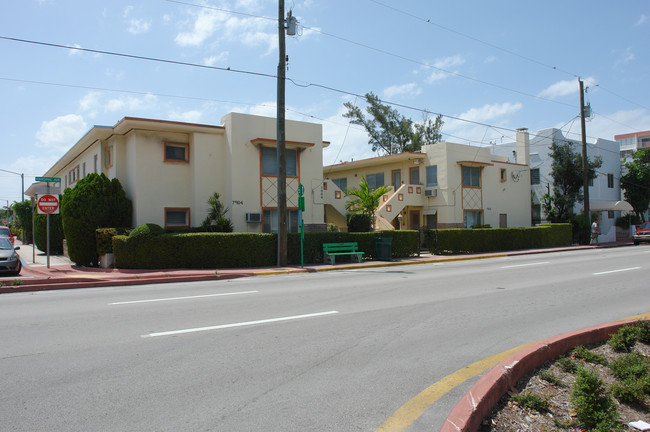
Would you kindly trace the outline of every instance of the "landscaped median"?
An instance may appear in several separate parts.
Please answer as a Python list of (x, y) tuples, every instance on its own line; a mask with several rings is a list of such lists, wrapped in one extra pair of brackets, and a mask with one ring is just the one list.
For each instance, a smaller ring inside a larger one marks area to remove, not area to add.
[(599, 343), (604, 341), (624, 327), (636, 323), (639, 319), (650, 319), (650, 313), (621, 321), (589, 327), (581, 330), (567, 333), (537, 342), (524, 348), (505, 359), (481, 377), (478, 381), (465, 395), (452, 410), (441, 429), (441, 432), (474, 432), (478, 430), (482, 422), (498, 404), (500, 400), (505, 394), (516, 386), (519, 380), (541, 366), (546, 362), (558, 358), (578, 346)]

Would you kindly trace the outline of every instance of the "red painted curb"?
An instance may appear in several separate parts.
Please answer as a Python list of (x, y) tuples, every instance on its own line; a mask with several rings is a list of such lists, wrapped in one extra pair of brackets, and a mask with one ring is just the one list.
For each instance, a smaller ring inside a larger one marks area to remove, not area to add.
[(508, 357), (481, 377), (477, 383), (467, 392), (451, 411), (440, 431), (445, 432), (476, 432), (484, 418), (486, 418), (504, 395), (524, 376), (545, 363), (558, 357), (577, 346), (600, 342), (605, 340), (622, 326), (639, 321), (634, 319), (589, 327), (584, 329), (566, 333), (540, 341)]

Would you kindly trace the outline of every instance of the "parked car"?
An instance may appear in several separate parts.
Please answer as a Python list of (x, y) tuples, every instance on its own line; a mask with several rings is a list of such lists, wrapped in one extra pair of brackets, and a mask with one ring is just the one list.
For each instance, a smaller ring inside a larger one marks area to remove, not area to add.
[(645, 222), (638, 226), (635, 233), (633, 237), (634, 244), (637, 245), (642, 242), (650, 242), (650, 222)]
[(0, 272), (6, 272), (17, 275), (21, 272), (22, 266), (19, 256), (16, 251), (20, 247), (14, 247), (7, 237), (0, 237)]
[(14, 243), (14, 237), (10, 229), (11, 228), (9, 228), (5, 226), (0, 226), (0, 237), (7, 237), (10, 241), (13, 246)]

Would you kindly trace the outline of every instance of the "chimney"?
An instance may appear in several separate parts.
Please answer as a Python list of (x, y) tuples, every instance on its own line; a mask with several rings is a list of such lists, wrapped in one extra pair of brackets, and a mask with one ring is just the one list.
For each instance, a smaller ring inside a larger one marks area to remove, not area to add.
[(517, 152), (516, 163), (526, 165), (530, 165), (530, 150), (528, 128), (521, 128), (517, 129), (516, 140), (516, 154)]

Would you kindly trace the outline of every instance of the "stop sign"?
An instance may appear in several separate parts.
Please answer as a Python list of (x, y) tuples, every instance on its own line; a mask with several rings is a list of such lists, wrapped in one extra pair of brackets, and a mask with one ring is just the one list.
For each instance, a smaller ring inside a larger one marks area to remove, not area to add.
[(38, 197), (37, 204), (39, 214), (59, 214), (59, 199), (58, 195), (46, 194), (47, 195), (42, 195)]

